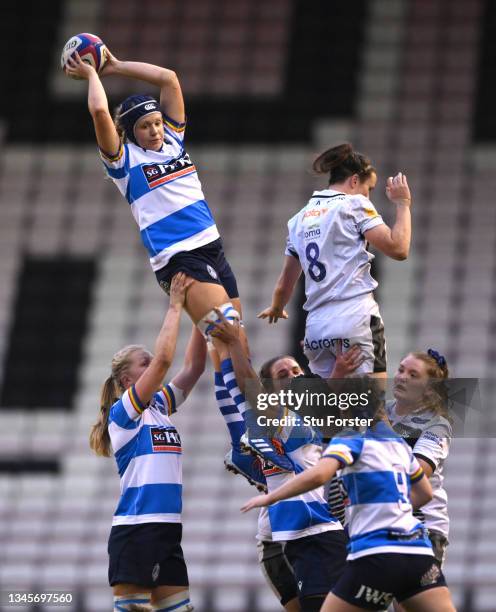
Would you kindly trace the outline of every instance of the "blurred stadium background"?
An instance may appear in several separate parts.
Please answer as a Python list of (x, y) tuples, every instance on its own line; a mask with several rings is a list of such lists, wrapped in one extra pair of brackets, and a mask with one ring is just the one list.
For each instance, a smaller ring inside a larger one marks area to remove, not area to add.
[[(0, 227), (0, 589), (72, 590), (75, 612), (104, 612), (112, 608), (107, 580), (106, 541), (119, 490), (114, 462), (91, 456), (86, 440), (97, 411), (100, 387), (115, 349), (132, 341), (152, 345), (167, 303), (155, 281), (134, 223), (117, 189), (103, 176), (86, 107), (86, 85), (65, 79), (58, 66), (63, 43), (73, 34), (86, 31), (100, 35), (117, 57), (161, 64), (176, 69), (183, 86), (188, 114), (187, 142), (225, 242), (226, 252), (239, 281), (249, 336), (256, 364), (276, 353), (297, 350), (303, 323), (295, 301), (290, 320), (271, 328), (255, 320), (256, 313), (267, 305), (281, 264), (287, 219), (307, 201), (310, 191), (325, 186), (308, 172), (315, 154), (346, 139), (371, 157), (380, 174), (374, 201), (387, 216), (391, 211), (382, 191), (386, 176), (400, 170), (407, 173), (414, 195), (414, 245), (407, 263), (376, 259), (375, 272), (381, 283), (379, 299), (386, 326), (391, 371), (406, 351), (434, 346), (447, 356), (452, 373), (459, 377), (491, 377), (496, 356), (496, 231), (496, 135), (494, 71), (496, 56), (496, 3), (490, 0), (264, 0), (54, 0), (3, 5), (1, 25), (2, 66), (0, 186), (2, 212)], [(214, 402), (212, 374), (207, 372), (177, 419), (185, 447), (184, 547), (190, 574), (192, 598), (200, 612), (270, 612), (279, 609), (259, 570), (255, 549), (256, 513), (241, 516), (237, 508), (254, 491), (240, 478), (224, 472), (223, 461), (229, 438)], [(496, 441), (492, 439), (455, 439), (447, 465), (447, 485), (452, 526), (446, 573), (460, 612), (496, 611)], [(110, 77), (105, 83), (114, 103), (144, 85)], [(185, 319), (175, 370), (182, 358), (189, 325)]]

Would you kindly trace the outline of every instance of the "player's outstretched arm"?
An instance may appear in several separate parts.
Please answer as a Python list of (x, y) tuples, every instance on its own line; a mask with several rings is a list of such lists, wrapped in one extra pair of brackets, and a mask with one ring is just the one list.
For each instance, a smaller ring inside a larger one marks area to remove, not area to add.
[(411, 195), (406, 176), (399, 172), (395, 177), (389, 177), (387, 181), (386, 192), (388, 199), (396, 205), (396, 221), (391, 229), (386, 224), (382, 224), (371, 229), (365, 232), (364, 236), (367, 241), (387, 256), (397, 260), (404, 260), (408, 257), (411, 240)]
[(247, 354), (240, 337), (240, 326), (238, 321), (235, 321), (231, 324), (225, 317), (220, 309), (214, 308), (220, 322), (213, 321), (209, 321), (215, 328), (211, 335), (215, 346), (222, 360), (230, 357), (232, 361), (237, 383), (242, 393), (245, 393), (246, 381), (249, 380), (256, 382), (262, 392), (262, 390), (257, 374), (253, 368)]
[(319, 461), (317, 465), (305, 470), (272, 492), (266, 495), (261, 495), (251, 498), (247, 503), (242, 506), (241, 511), (246, 512), (257, 507), (268, 506), (282, 500), (288, 499), (319, 487), (332, 478), (341, 465), (337, 459), (325, 457)]
[(269, 318), (269, 323), (276, 323), (279, 318), (287, 319), (288, 315), (284, 308), (289, 301), (293, 293), (296, 284), (302, 272), (301, 264), (297, 258), (293, 256), (286, 255), (283, 268), (277, 282), (273, 293), (271, 306), (258, 314), (256, 318)]
[(171, 382), (178, 388), (182, 390), (185, 399), (188, 396), (205, 369), (207, 349), (205, 340), (203, 336), (196, 326), (193, 326), (189, 342), (187, 346), (186, 353), (183, 365), (181, 369)]
[(72, 57), (68, 58), (65, 71), (70, 76), (74, 78), (84, 79), (88, 81), (88, 108), (93, 120), (98, 145), (108, 156), (114, 156), (118, 153), (120, 145), (120, 139), (109, 110), (107, 96), (98, 74), (92, 66), (82, 61), (77, 51)]
[(162, 383), (172, 363), (175, 352), (181, 314), (183, 308), (187, 290), (194, 280), (179, 272), (174, 277), (171, 286), (169, 307), (155, 344), (155, 353), (149, 365), (134, 385), (138, 396), (143, 403), (148, 403)]
[(185, 123), (185, 112), (184, 101), (180, 84), (176, 73), (172, 70), (151, 64), (142, 62), (128, 61), (122, 61), (118, 60), (109, 53), (107, 53), (107, 62), (102, 70), (101, 74), (105, 76), (109, 74), (113, 74), (144, 81), (160, 88), (160, 102), (161, 108), (165, 115), (177, 123)]

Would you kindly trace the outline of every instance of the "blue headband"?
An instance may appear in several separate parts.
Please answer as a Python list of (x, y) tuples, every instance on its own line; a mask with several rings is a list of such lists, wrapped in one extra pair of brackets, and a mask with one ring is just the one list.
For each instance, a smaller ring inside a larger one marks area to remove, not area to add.
[(121, 111), (119, 115), (119, 119), (125, 131), (127, 139), (136, 144), (138, 144), (135, 137), (134, 130), (137, 121), (144, 116), (154, 112), (161, 112), (159, 104), (153, 97), (144, 95), (136, 95), (128, 97), (122, 104)]

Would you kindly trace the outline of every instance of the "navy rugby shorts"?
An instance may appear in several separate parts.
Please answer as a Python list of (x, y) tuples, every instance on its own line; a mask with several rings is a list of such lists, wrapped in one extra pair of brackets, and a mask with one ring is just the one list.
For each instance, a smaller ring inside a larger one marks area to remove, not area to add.
[(166, 265), (155, 273), (157, 280), (164, 291), (169, 295), (171, 280), (175, 274), (182, 272), (201, 282), (218, 284), (224, 287), (229, 298), (238, 298), (239, 294), (236, 279), (229, 264), (226, 260), (221, 239), (220, 238), (208, 244), (193, 250), (180, 252), (173, 256)]
[(347, 539), (343, 529), (329, 531), (287, 541), (284, 552), (294, 571), (300, 600), (304, 598), (321, 595), (325, 596), (336, 584), (345, 566)]
[(427, 555), (396, 553), (370, 554), (347, 562), (342, 575), (332, 591), (336, 596), (353, 605), (363, 609), (379, 611), (387, 609), (394, 597), (399, 603), (419, 593), (432, 588), (446, 586), (446, 582), (441, 569), (433, 556)]
[(109, 586), (125, 583), (141, 586), (149, 589), (160, 586), (189, 586), (187, 570), (181, 545), (182, 527), (181, 523), (143, 523), (145, 524), (113, 526), (111, 530), (108, 543), (109, 565)]

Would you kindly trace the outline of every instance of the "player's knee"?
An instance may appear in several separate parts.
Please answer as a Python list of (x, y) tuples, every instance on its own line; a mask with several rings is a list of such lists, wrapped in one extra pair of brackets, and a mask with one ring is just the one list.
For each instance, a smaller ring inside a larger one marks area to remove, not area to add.
[(149, 607), (150, 599), (150, 595), (146, 593), (144, 594), (136, 594), (128, 595), (114, 596), (114, 612), (151, 612), (152, 608)]
[(189, 590), (185, 589), (185, 590), (174, 594), (159, 601), (154, 603), (152, 607), (153, 611), (158, 612), (192, 612), (194, 609), (190, 601)]
[[(201, 333), (208, 339), (209, 334), (216, 328), (210, 321), (214, 321), (219, 324), (221, 321), (215, 310), (212, 310), (202, 317), (202, 319), (196, 324)], [(227, 302), (217, 307), (226, 319), (232, 324), (236, 321), (240, 321), (240, 315), (231, 302)]]

